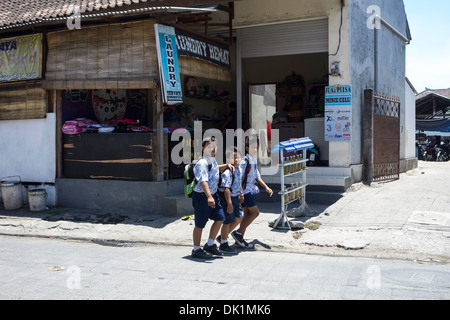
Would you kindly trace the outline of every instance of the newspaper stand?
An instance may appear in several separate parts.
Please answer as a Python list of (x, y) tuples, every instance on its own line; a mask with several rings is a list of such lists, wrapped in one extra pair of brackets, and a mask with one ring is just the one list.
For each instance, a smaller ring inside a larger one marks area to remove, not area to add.
[[(300, 139), (294, 139), (279, 143), (272, 152), (279, 152), (280, 162), (280, 178), (281, 190), (279, 193), (281, 196), (281, 213), (274, 223), (273, 228), (286, 229), (291, 230), (291, 226), (287, 216), (288, 206), (293, 203), (299, 201), (300, 205), (298, 209), (302, 212), (306, 212), (307, 206), (305, 199), (307, 182), (306, 184), (306, 173), (307, 167), (306, 165), (308, 161), (307, 154), (307, 149), (314, 147), (312, 141), (308, 138), (302, 138)], [(295, 184), (291, 185), (291, 187), (285, 184), (285, 178), (290, 176), (299, 177)]]

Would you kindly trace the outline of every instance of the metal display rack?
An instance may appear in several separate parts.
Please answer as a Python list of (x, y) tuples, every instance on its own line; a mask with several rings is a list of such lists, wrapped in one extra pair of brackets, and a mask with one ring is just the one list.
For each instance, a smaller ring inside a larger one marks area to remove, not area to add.
[[(273, 228), (286, 229), (291, 230), (291, 226), (287, 214), (289, 205), (299, 200), (300, 205), (298, 208), (301, 212), (305, 212), (307, 209), (307, 205), (305, 200), (307, 183), (306, 182), (306, 173), (307, 167), (306, 165), (309, 160), (307, 157), (307, 150), (315, 146), (309, 138), (302, 138), (300, 139), (294, 139), (279, 143), (272, 152), (279, 152), (280, 158), (280, 180), (281, 190), (279, 193), (281, 196), (281, 213), (274, 223)], [(285, 178), (291, 176), (299, 176), (298, 182), (290, 186), (285, 184)]]

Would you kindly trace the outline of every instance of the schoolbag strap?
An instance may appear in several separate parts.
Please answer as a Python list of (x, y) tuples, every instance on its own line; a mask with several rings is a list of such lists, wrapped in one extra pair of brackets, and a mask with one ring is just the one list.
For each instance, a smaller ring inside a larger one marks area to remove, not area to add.
[(245, 190), (247, 182), (248, 175), (251, 169), (250, 159), (249, 159), (248, 155), (246, 155), (244, 160), (247, 162), (242, 182), (242, 189)]
[(219, 173), (219, 182), (218, 186), (221, 188), (223, 187), (222, 184), (222, 174), (226, 172), (228, 169), (231, 173), (232, 179), (232, 182), (231, 187), (234, 184), (235, 176), (231, 171), (231, 169), (230, 168), (226, 168), (220, 175)]

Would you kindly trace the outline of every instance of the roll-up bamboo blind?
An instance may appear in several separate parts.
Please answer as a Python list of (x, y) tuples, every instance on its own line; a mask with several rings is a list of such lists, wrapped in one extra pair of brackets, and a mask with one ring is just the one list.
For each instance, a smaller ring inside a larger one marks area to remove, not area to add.
[(43, 83), (43, 88), (56, 90), (71, 89), (108, 89), (155, 88), (157, 76), (157, 59), (154, 26), (154, 19), (134, 22), (86, 27), (76, 30), (65, 30), (48, 33), (48, 54), (46, 68), (46, 79)]
[(46, 118), (47, 107), (46, 100), (46, 92), (41, 87), (41, 82), (29, 82), (13, 83), (6, 85), (0, 85), (0, 120), (34, 119)]

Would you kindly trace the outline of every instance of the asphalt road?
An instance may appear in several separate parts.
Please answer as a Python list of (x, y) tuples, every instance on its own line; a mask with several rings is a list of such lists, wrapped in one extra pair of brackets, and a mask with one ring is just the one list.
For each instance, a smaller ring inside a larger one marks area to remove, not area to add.
[[(116, 246), (112, 243), (77, 242), (42, 238), (0, 236), (0, 299), (18, 300), (23, 299), (39, 300), (44, 299), (71, 300), (102, 299), (197, 300), (222, 300), (225, 304), (228, 299), (260, 300), (341, 299), (363, 300), (372, 299), (450, 299), (450, 264), (422, 263), (394, 260), (380, 260), (357, 257), (338, 257), (262, 251), (241, 251), (235, 256), (219, 258), (211, 261), (197, 261), (190, 258), (190, 247), (163, 246)], [(220, 308), (214, 312), (228, 312), (233, 310)], [(258, 309), (248, 309), (253, 312)]]

